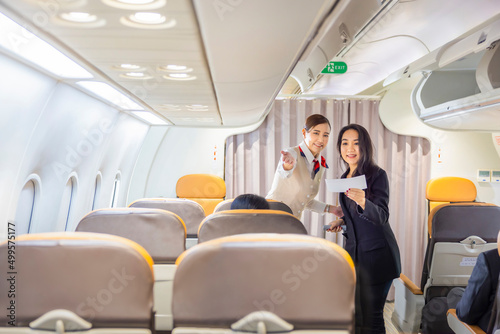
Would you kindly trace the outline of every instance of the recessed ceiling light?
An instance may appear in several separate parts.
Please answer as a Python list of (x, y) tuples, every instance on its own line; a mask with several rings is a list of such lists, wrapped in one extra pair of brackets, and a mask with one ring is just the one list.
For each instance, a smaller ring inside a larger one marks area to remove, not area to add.
[(188, 68), (188, 67), (184, 65), (168, 64), (170, 65), (162, 66), (158, 66), (158, 70), (166, 72), (181, 72), (188, 73), (193, 71), (193, 68)]
[(142, 72), (129, 72), (122, 74), (119, 76), (125, 78), (130, 79), (139, 79), (144, 80), (153, 78), (152, 76)]
[(57, 16), (53, 17), (53, 22), (59, 25), (66, 26), (86, 28), (93, 28), (105, 26), (106, 22), (104, 19), (100, 19), (95, 15), (85, 12), (64, 12)]
[(123, 64), (112, 66), (112, 69), (119, 71), (145, 71), (146, 69), (146, 68), (139, 65), (126, 63), (123, 63)]
[(97, 21), (97, 16), (86, 12), (71, 12), (67, 13), (61, 13), (60, 15), (62, 19), (73, 22), (86, 23), (94, 22)]
[[(60, 8), (64, 9), (75, 8), (80, 8), (87, 5), (88, 4), (88, 0), (57, 0), (57, 5), (61, 7)], [(40, 6), (40, 1), (38, 1), (39, 3)]]
[(128, 16), (121, 17), (120, 22), (124, 25), (129, 27), (147, 29), (166, 29), (174, 27), (177, 23), (175, 19), (168, 20), (165, 16), (159, 13), (149, 12), (138, 12)]
[(116, 0), (117, 2), (125, 4), (141, 5), (153, 3), (155, 1), (153, 0)]
[(173, 80), (186, 81), (194, 80), (198, 77), (195, 76), (192, 76), (186, 73), (171, 73), (167, 75), (165, 75), (162, 77), (169, 80)]
[(131, 21), (142, 24), (161, 24), (165, 22), (166, 22), (166, 17), (163, 15), (159, 13), (151, 12), (137, 12), (137, 13), (130, 15), (129, 18)]
[(162, 7), (166, 5), (166, 0), (102, 0), (103, 3), (109, 6), (116, 8), (131, 10), (148, 10), (157, 9)]

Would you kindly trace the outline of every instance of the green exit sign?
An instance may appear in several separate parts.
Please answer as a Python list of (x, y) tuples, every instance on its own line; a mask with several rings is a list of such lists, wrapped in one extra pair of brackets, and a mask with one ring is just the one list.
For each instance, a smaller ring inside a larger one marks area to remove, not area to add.
[(347, 65), (345, 62), (333, 61), (332, 61), (327, 64), (327, 65), (322, 71), (321, 73), (332, 74), (339, 74), (346, 73), (347, 69)]

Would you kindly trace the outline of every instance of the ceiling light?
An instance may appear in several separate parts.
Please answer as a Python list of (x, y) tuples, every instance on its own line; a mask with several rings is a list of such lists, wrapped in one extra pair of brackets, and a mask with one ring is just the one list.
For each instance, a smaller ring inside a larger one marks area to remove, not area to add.
[(129, 16), (129, 19), (134, 22), (142, 24), (161, 24), (165, 22), (167, 18), (163, 15), (159, 13), (149, 12), (139, 12)]
[(146, 121), (152, 125), (167, 125), (168, 123), (163, 120), (156, 115), (151, 113), (147, 111), (132, 111), (132, 114)]
[(125, 4), (140, 5), (149, 4), (154, 2), (154, 0), (117, 0), (117, 2)]
[(83, 28), (93, 28), (105, 26), (106, 22), (104, 19), (100, 19), (95, 15), (85, 12), (66, 12), (54, 17), (53, 18), (54, 23), (64, 26), (78, 27)]
[(198, 77), (194, 76), (192, 76), (186, 73), (171, 73), (167, 75), (162, 76), (164, 77), (163, 78), (170, 80), (187, 81), (194, 80)]
[(181, 65), (177, 65), (169, 64), (171, 65), (167, 65), (166, 68), (168, 70), (172, 70), (176, 71), (185, 70), (187, 69), (187, 66)]
[(138, 12), (128, 16), (121, 17), (120, 22), (124, 25), (129, 27), (145, 29), (166, 29), (174, 27), (177, 23), (175, 19), (168, 20), (165, 16), (159, 13), (149, 12)]
[(84, 23), (88, 23), (97, 21), (97, 16), (89, 13), (83, 12), (71, 12), (67, 13), (64, 13), (60, 14), (60, 17), (65, 20), (73, 22)]
[(160, 8), (166, 5), (166, 0), (102, 0), (103, 3), (109, 6), (116, 8), (130, 10), (151, 10)]
[(76, 84), (88, 91), (109, 102), (117, 106), (122, 109), (127, 110), (139, 110), (144, 109), (128, 97), (123, 94), (113, 87), (107, 84), (102, 82), (90, 81), (80, 81), (76, 83)]
[[(57, 5), (59, 5), (61, 9), (62, 8), (66, 9), (71, 8), (79, 8), (88, 5), (88, 0), (57, 0)], [(40, 2), (42, 1), (38, 1), (40, 6)]]
[(174, 78), (186, 78), (191, 77), (188, 74), (184, 73), (173, 73), (168, 75), (171, 77)]
[(138, 65), (125, 63), (124, 64), (116, 65), (111, 68), (118, 71), (145, 71), (146, 69), (147, 68)]
[(152, 76), (142, 72), (127, 72), (129, 73), (121, 74), (120, 77), (121, 77), (129, 79), (139, 79), (144, 80), (153, 78)]
[(184, 65), (180, 65), (171, 64), (164, 66), (158, 66), (158, 70), (166, 72), (181, 72), (188, 73), (193, 71), (193, 69), (188, 67)]
[(44, 69), (59, 77), (66, 78), (93, 78), (92, 74), (76, 63), (54, 47), (28, 31), (4, 15), (0, 13), (0, 31), (3, 31), (0, 35), (0, 49), (3, 48)]

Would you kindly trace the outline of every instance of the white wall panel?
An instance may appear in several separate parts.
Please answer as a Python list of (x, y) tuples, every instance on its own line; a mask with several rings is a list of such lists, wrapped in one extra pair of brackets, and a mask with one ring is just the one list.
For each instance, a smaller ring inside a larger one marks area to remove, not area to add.
[[(102, 173), (100, 197), (96, 202), (99, 207), (108, 207), (115, 175), (119, 170), (122, 176), (121, 194), (118, 203), (122, 206), (126, 205), (126, 193), (138, 154), (143, 141), (149, 129), (148, 125), (105, 104), (72, 87), (57, 81), (7, 57), (0, 54), (0, 142), (0, 225), (5, 227), (8, 221), (15, 221), (17, 203), (24, 185), (30, 175), (36, 175), (43, 185), (38, 196), (30, 232), (37, 232), (63, 230), (65, 222), (59, 221), (60, 207), (64, 190), (70, 176), (75, 176), (78, 181), (78, 186), (74, 195), (69, 230), (73, 229), (82, 216), (91, 210), (95, 187), (95, 182), (98, 172)], [(7, 231), (7, 227), (0, 229), (0, 238), (5, 238)]]
[(141, 153), (141, 157), (138, 161), (134, 175), (133, 188), (129, 194), (128, 203), (143, 197), (159, 197), (176, 198), (175, 186), (178, 179), (186, 174), (201, 173), (211, 174), (224, 177), (224, 157), (225, 141), (228, 136), (252, 131), (260, 126), (261, 122), (249, 126), (234, 128), (203, 128), (171, 127), (166, 131), (159, 129), (150, 132)]

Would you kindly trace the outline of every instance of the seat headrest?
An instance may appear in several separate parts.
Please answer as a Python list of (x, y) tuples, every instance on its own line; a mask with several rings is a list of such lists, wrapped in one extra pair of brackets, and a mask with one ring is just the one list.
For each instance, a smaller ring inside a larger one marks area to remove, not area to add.
[(457, 177), (438, 177), (440, 178), (435, 178), (428, 181), (426, 187), (426, 197), (428, 201), (451, 202), (471, 202), (475, 200), (477, 195), (477, 191), (473, 182), (468, 179)]
[(198, 232), (198, 242), (200, 243), (225, 236), (248, 233), (277, 233), (300, 234), (307, 234), (307, 230), (299, 219), (291, 214), (283, 211), (266, 209), (260, 210), (248, 210), (238, 209), (234, 210), (221, 211), (208, 216), (201, 222)]
[[(16, 305), (21, 306), (16, 309), (16, 326), (27, 327), (32, 322), (53, 310), (68, 310), (92, 324), (92, 328), (107, 328), (130, 327), (151, 329), (153, 317), (153, 289), (154, 279), (152, 267), (153, 261), (147, 252), (135, 242), (116, 236), (94, 233), (68, 232), (66, 233), (50, 233), (22, 235), (15, 240), (16, 260), (13, 266), (17, 274), (12, 277), (13, 283), (5, 279), (0, 281), (0, 291), (9, 291), (9, 284), (15, 284), (16, 290), (15, 294)], [(0, 246), (0, 257), (7, 259), (8, 243), (4, 242)], [(0, 302), (1, 309), (8, 309), (9, 299), (1, 297)], [(5, 273), (12, 271), (7, 268), (7, 260), (0, 263), (0, 270)]]
[[(282, 202), (275, 200), (271, 199), (267, 199), (269, 206), (271, 210), (280, 210), (288, 213), (293, 214), (293, 212), (290, 207), (286, 204)], [(214, 209), (214, 213), (222, 211), (230, 210), (231, 205), (234, 199), (226, 199), (218, 204)]]
[(153, 208), (171, 211), (180, 217), (184, 221), (188, 236), (194, 236), (197, 234), (198, 228), (201, 222), (205, 217), (205, 210), (200, 204), (192, 200), (181, 198), (143, 198), (135, 201), (130, 204), (129, 207), (146, 208)]
[(136, 242), (144, 247), (151, 256), (155, 263), (173, 263), (180, 254), (185, 250), (186, 228), (182, 220), (179, 216), (172, 212), (159, 209), (147, 208), (118, 208), (114, 209), (101, 209), (93, 211), (82, 218), (76, 228), (76, 231), (100, 233), (104, 233), (123, 237)]
[(352, 328), (354, 309), (355, 272), (353, 263), (348, 253), (341, 247), (327, 240), (306, 235), (272, 234), (246, 234), (220, 238), (196, 245), (184, 252), (177, 261), (177, 271), (174, 279), (173, 302), (173, 313), (175, 327), (207, 327), (230, 328), (232, 324), (253, 312), (261, 310), (270, 311), (297, 329), (331, 329)]
[(204, 174), (189, 174), (182, 177), (177, 181), (176, 188), (176, 195), (181, 198), (224, 198), (226, 194), (226, 188), (224, 180), (216, 175)]

